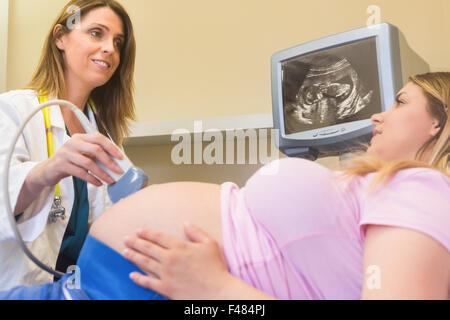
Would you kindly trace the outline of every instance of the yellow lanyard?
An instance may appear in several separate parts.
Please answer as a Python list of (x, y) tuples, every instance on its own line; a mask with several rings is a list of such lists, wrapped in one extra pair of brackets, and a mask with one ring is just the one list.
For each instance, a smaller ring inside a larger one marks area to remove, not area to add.
[[(49, 107), (45, 107), (42, 111), (43, 113), (45, 126), (46, 134), (47, 145), (48, 157), (50, 158), (54, 153), (54, 145), (52, 132)], [(48, 99), (47, 95), (42, 94), (40, 90), (39, 101), (40, 104), (44, 103), (48, 101)], [(59, 184), (56, 185), (55, 193), (55, 197), (61, 197), (60, 188), (59, 189)]]

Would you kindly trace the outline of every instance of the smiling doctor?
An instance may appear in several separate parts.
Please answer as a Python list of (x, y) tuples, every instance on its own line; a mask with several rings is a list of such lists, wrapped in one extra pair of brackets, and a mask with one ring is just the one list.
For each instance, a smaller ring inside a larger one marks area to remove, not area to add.
[[(70, 101), (83, 111), (102, 134), (86, 134), (79, 121), (69, 109), (52, 106), (35, 116), (28, 124), (15, 148), (11, 164), (9, 190), (18, 228), (31, 251), (43, 262), (64, 274), (68, 267), (75, 264), (91, 223), (111, 205), (105, 186), (115, 181), (94, 162), (98, 161), (117, 174), (123, 173), (110, 157), (122, 159), (122, 152), (103, 135), (109, 134), (117, 145), (121, 145), (123, 138), (129, 131), (129, 121), (134, 118), (133, 79), (136, 47), (132, 24), (128, 14), (120, 4), (113, 0), (73, 0), (68, 3), (53, 24), (44, 45), (42, 55), (34, 76), (25, 90), (11, 91), (0, 95), (0, 166), (5, 160), (5, 154), (12, 138), (24, 118), (40, 103), (57, 98)], [(4, 199), (0, 198), (0, 211), (0, 290), (6, 290), (18, 285), (35, 285), (54, 280), (51, 275), (42, 270), (29, 260), (14, 241), (4, 208)], [(0, 175), (6, 174), (2, 166)]]

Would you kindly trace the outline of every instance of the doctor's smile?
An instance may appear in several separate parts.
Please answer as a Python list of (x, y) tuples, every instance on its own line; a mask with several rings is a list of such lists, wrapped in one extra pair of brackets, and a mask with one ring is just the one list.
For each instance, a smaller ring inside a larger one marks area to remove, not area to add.
[(104, 61), (93, 59), (92, 61), (97, 65), (101, 67), (104, 70), (108, 70), (110, 68), (110, 64)]
[[(381, 1), (391, 14), (372, 26), (356, 0), (346, 0), (350, 6), (328, 0), (325, 12), (318, 1), (181, 1), (69, 0), (54, 18), (36, 14), (61, 0), (0, 2), (0, 69), (7, 66), (8, 76), (0, 75), (0, 299), (21, 300), (397, 300), (450, 299), (450, 76), (449, 65), (446, 41), (450, 37), (440, 0), (412, 1), (407, 8), (427, 12), (408, 24), (395, 1)], [(263, 303), (243, 303), (223, 307), (192, 303), (178, 314), (203, 315), (267, 316), (275, 313)], [(34, 18), (47, 25), (45, 37), (37, 44), (30, 41), (37, 39)], [(30, 71), (23, 53), (36, 58), (37, 65)], [(160, 306), (177, 313), (174, 303)], [(14, 42), (3, 40), (3, 27)], [(193, 131), (180, 127), (194, 122)], [(299, 19), (298, 11), (312, 13)], [(140, 46), (137, 52), (136, 36), (138, 28)]]

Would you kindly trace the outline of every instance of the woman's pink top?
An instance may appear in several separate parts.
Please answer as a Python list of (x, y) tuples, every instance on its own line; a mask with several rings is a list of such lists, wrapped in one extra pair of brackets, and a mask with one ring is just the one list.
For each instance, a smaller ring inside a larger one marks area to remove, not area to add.
[(375, 174), (370, 174), (364, 177), (355, 177), (346, 182), (335, 178), (340, 175), (312, 161), (292, 158), (276, 161), (262, 168), (248, 180), (244, 188), (240, 189), (233, 183), (222, 184), (221, 200), (224, 250), (231, 273), (264, 292), (281, 299), (360, 299), (364, 277), (363, 262), (365, 227), (371, 224), (407, 228), (426, 234), (450, 251), (450, 179), (440, 172), (425, 168), (406, 169), (398, 172), (390, 182), (372, 193), (368, 193), (368, 186)]

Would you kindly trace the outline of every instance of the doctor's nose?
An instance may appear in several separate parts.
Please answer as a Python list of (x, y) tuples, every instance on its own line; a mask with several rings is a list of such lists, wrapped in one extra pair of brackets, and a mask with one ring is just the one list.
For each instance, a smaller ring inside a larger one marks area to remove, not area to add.
[(110, 55), (114, 53), (115, 50), (114, 41), (108, 41), (110, 40), (104, 42), (102, 49), (102, 53), (106, 55)]

